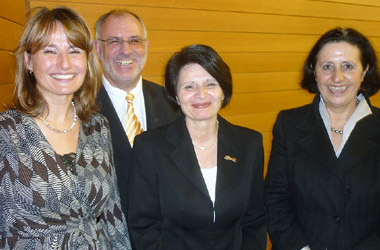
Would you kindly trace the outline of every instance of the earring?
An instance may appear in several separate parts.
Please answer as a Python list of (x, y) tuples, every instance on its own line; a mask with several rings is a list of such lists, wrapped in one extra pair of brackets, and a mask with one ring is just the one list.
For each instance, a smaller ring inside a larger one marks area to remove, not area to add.
[(29, 70), (29, 73), (32, 77), (34, 74), (35, 73), (31, 70)]

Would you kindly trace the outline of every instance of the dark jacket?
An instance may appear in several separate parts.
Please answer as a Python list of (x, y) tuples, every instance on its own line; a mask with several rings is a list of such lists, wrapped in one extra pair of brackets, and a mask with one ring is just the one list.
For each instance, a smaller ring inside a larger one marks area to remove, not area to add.
[(213, 223), (213, 205), (198, 164), (193, 146), (185, 122), (185, 118), (181, 118), (167, 126), (143, 133), (136, 137), (131, 166), (129, 221), (130, 233), (137, 250), (203, 250), (207, 249), (224, 250), (258, 249), (262, 250), (266, 249), (266, 214), (263, 197), (263, 150), (261, 134), (255, 131), (230, 124), (222, 118), (218, 116), (219, 124), (218, 138), (217, 173), (215, 211), (215, 223)]
[(337, 158), (322, 119), (319, 112), (319, 104), (320, 98), (318, 95), (312, 104), (290, 110), (280, 112), (273, 130), (273, 141), (267, 176), (265, 182), (265, 203), (269, 213), (269, 222), (268, 229), (274, 250), (300, 250), (304, 245), (309, 245), (312, 250), (351, 250), (355, 249), (372, 250), (380, 249), (380, 126), (380, 109), (370, 106), (373, 114), (362, 119), (356, 125), (338, 158)]
[[(97, 103), (100, 107), (100, 113), (104, 115), (109, 121), (111, 133), (115, 167), (117, 176), (122, 208), (126, 216), (128, 215), (127, 211), (128, 205), (128, 194), (129, 166), (131, 154), (131, 147), (127, 136), (114, 108), (111, 100), (103, 86), (102, 85), (97, 98)], [(146, 113), (147, 128), (148, 130), (168, 124), (177, 118), (180, 114), (179, 110), (176, 110), (169, 102), (162, 87), (152, 82), (143, 79), (143, 91)]]

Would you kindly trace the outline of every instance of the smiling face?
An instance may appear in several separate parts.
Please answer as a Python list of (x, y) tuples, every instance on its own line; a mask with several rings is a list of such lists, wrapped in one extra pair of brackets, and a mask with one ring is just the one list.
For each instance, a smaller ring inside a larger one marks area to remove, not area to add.
[(223, 91), (218, 82), (200, 65), (192, 63), (184, 66), (180, 71), (178, 80), (177, 93), (178, 102), (182, 111), (188, 120), (189, 119), (198, 121), (216, 119), (217, 114), (221, 107), (224, 96)]
[(357, 94), (368, 68), (368, 65), (364, 70), (361, 61), (361, 53), (358, 47), (352, 45), (346, 42), (333, 42), (331, 43), (327, 43), (320, 51), (317, 58), (315, 73), (318, 89), (324, 101), (327, 108), (342, 108), (355, 107)]
[(86, 74), (87, 66), (87, 60), (86, 52), (70, 43), (62, 25), (58, 22), (53, 28), (51, 33), (47, 40), (47, 45), (32, 54), (25, 53), (25, 64), (28, 70), (32, 71), (36, 80), (36, 87), (40, 93), (46, 100), (60, 98), (63, 96), (71, 100), (73, 95), (82, 85)]
[[(148, 46), (148, 41), (143, 41), (140, 46), (130, 46), (126, 41), (119, 48), (108, 45), (107, 42), (97, 40), (95, 44), (96, 51), (98, 56), (101, 61), (104, 75), (111, 85), (127, 91), (127, 92), (135, 87), (138, 82), (146, 61)], [(125, 16), (109, 16), (100, 27), (99, 39), (105, 40), (112, 39), (126, 40), (137, 39), (142, 40), (146, 39), (144, 29), (140, 22), (133, 16), (129, 14)]]

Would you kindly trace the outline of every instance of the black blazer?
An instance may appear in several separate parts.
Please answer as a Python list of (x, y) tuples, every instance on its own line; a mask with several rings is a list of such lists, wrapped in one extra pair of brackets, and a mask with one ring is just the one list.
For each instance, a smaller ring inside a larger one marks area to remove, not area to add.
[(311, 105), (280, 112), (274, 126), (272, 150), (269, 163), (268, 172), (265, 182), (265, 203), (269, 212), (269, 222), (268, 229), (273, 248), (277, 250), (300, 250), (303, 246), (308, 245), (314, 250), (330, 249), (335, 250), (351, 250), (355, 249), (376, 250), (380, 249), (380, 116), (380, 109), (370, 106), (373, 114), (362, 119), (356, 125), (338, 158), (337, 158), (322, 119), (319, 112), (319, 95)]
[[(111, 100), (103, 86), (102, 85), (97, 98), (97, 103), (100, 107), (100, 113), (104, 115), (109, 121), (111, 134), (115, 166), (122, 207), (125, 214), (127, 217), (128, 199), (128, 192), (129, 166), (131, 154), (131, 147), (129, 141), (118, 116), (114, 108)], [(147, 130), (168, 124), (180, 116), (180, 111), (170, 104), (164, 92), (163, 87), (152, 82), (143, 79), (143, 92), (146, 112)]]
[(213, 224), (213, 206), (206, 187), (185, 122), (185, 118), (180, 118), (170, 125), (143, 133), (136, 137), (132, 158), (131, 169), (130, 190), (129, 225), (131, 237), (137, 250), (203, 250), (207, 249), (222, 250), (258, 249), (262, 250), (266, 248), (266, 214), (263, 198), (263, 150), (261, 134), (255, 131), (230, 124), (222, 118), (218, 116), (219, 124), (218, 141), (216, 197), (215, 204), (216, 218)]

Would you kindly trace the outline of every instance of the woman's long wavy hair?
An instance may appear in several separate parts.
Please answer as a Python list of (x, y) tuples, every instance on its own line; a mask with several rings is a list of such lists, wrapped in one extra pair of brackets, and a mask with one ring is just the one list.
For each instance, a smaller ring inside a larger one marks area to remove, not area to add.
[(36, 87), (36, 80), (33, 74), (29, 72), (26, 66), (26, 57), (31, 56), (39, 50), (48, 44), (50, 36), (55, 30), (57, 25), (62, 25), (65, 32), (70, 43), (79, 48), (85, 51), (87, 59), (87, 69), (83, 84), (73, 95), (73, 100), (76, 105), (78, 117), (85, 122), (89, 119), (90, 115), (98, 109), (95, 101), (101, 82), (101, 73), (100, 66), (93, 48), (93, 42), (90, 30), (85, 20), (76, 12), (66, 7), (61, 6), (50, 10), (48, 8), (42, 7), (35, 9), (35, 13), (29, 19), (26, 25), (23, 33), (15, 52), (17, 67), (15, 83), (14, 100), (14, 108), (25, 114), (35, 117), (42, 114), (45, 109), (48, 111), (49, 107), (46, 101)]

